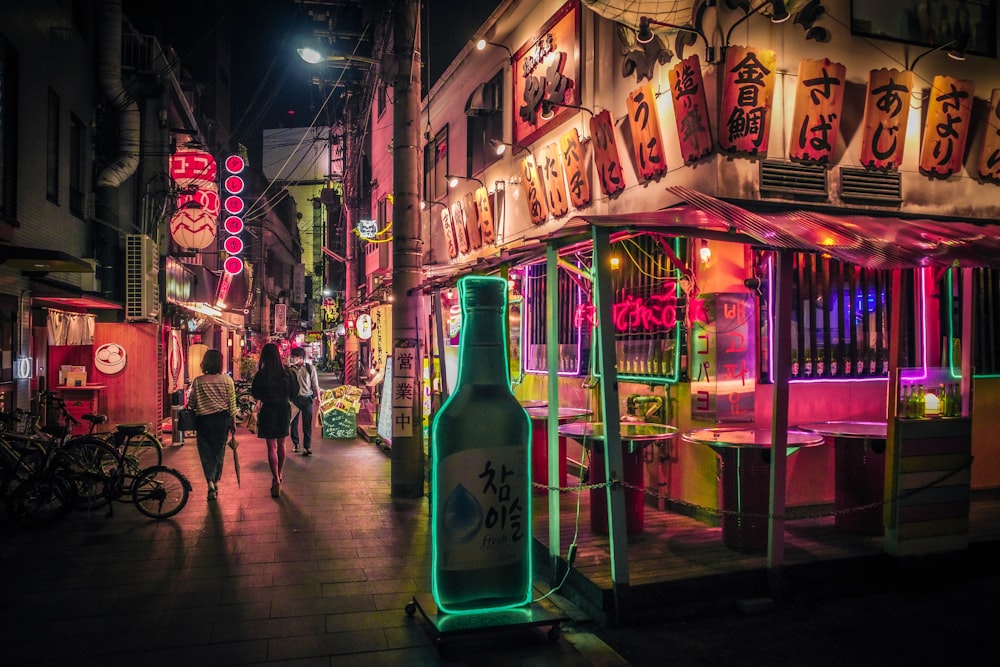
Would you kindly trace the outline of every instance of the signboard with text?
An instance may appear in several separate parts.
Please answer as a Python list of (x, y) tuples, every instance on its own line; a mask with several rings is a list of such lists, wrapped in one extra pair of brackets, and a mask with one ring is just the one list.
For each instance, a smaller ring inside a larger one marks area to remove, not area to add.
[(726, 423), (753, 421), (756, 368), (754, 352), (756, 348), (755, 340), (756, 320), (753, 295), (746, 293), (710, 293), (698, 297), (704, 304), (699, 310), (705, 316), (692, 323), (691, 352), (691, 419)]

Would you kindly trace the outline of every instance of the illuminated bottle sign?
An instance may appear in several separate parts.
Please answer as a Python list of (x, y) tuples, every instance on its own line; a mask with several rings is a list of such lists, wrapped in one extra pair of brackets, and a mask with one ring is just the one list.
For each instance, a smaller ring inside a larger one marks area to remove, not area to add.
[(458, 281), (462, 313), (457, 387), (437, 413), (432, 426), (432, 496), (435, 500), (432, 521), (432, 590), (439, 612), (460, 614), (509, 609), (529, 604), (531, 597), (531, 467), (528, 453), (531, 436), (531, 420), (510, 389), (507, 349), (507, 282), (500, 277), (467, 276)]
[(243, 269), (243, 262), (242, 253), (244, 249), (244, 244), (241, 236), (244, 226), (243, 213), (246, 206), (241, 194), (245, 188), (245, 183), (240, 175), (244, 170), (246, 165), (244, 159), (238, 155), (229, 155), (225, 161), (226, 176), (224, 182), (224, 187), (226, 195), (223, 205), (225, 216), (224, 227), (227, 235), (223, 242), (223, 248), (228, 256), (224, 263), (225, 272), (230, 275), (239, 274)]

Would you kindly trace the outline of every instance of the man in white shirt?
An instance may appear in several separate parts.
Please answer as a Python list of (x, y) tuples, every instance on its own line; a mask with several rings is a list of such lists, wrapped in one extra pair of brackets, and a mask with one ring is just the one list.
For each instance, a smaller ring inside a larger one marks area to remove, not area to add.
[(294, 452), (298, 452), (300, 444), (299, 424), (301, 421), (301, 443), (303, 451), (303, 456), (310, 456), (313, 424), (313, 418), (316, 406), (320, 400), (320, 389), (317, 372), (312, 364), (306, 362), (306, 352), (302, 347), (291, 350), (289, 361), (289, 367), (296, 376), (299, 386), (298, 396), (291, 399), (298, 411), (292, 419), (290, 426), (290, 432)]

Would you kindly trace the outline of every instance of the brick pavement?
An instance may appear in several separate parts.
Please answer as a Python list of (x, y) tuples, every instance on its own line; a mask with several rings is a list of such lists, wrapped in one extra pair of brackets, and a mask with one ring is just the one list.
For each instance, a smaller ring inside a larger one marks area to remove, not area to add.
[(272, 499), (264, 442), (240, 429), (242, 486), (238, 488), (228, 456), (218, 501), (208, 501), (193, 437), (182, 446), (166, 446), (163, 461), (187, 474), (194, 487), (189, 504), (173, 519), (157, 522), (143, 517), (130, 505), (116, 504), (111, 519), (102, 511), (75, 514), (50, 527), (25, 531), (0, 518), (0, 561), (6, 574), (0, 612), (4, 665), (80, 665), (118, 663), (138, 666), (263, 665), (408, 665), (620, 665), (626, 663), (591, 633), (592, 625), (559, 596), (550, 597), (572, 617), (559, 640), (550, 642), (541, 627), (455, 637), (439, 655), (420, 616), (408, 617), (403, 608), (415, 593), (430, 591), (427, 498), (409, 501), (390, 498), (390, 457), (366, 441), (314, 438), (314, 456), (288, 455), (282, 498)]

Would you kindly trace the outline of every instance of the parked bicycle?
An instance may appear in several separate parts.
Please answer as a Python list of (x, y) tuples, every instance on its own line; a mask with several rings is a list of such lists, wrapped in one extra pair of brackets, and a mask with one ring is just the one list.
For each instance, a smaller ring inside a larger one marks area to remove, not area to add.
[[(74, 437), (69, 435), (73, 427), (79, 423), (66, 409), (63, 400), (44, 391), (40, 396), (41, 402), (57, 410), (61, 417), (61, 424), (47, 434), (35, 424), (32, 435), (16, 436), (31, 439), (45, 449), (44, 465), (30, 474), (5, 499), (8, 512), (15, 521), (30, 525), (52, 520), (73, 507), (90, 510), (109, 505), (108, 517), (112, 515), (111, 501), (127, 499), (142, 513), (158, 520), (172, 516), (184, 507), (191, 489), (190, 482), (177, 470), (160, 465), (144, 465), (145, 461), (161, 461), (162, 453), (155, 435), (151, 440), (144, 424), (119, 424), (114, 432), (107, 434), (92, 433)], [(106, 421), (106, 417), (89, 415), (92, 428)], [(0, 433), (0, 439), (15, 437), (12, 433)]]

